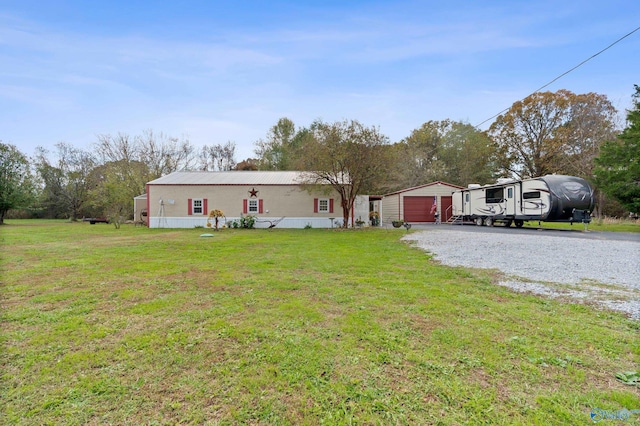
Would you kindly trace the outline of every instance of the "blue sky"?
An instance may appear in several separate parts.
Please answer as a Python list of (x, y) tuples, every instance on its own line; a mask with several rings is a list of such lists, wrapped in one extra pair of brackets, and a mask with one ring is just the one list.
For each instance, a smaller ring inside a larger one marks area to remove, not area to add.
[[(39, 145), (51, 150), (58, 141), (89, 149), (99, 134), (140, 134), (147, 129), (189, 139), (195, 147), (235, 141), (237, 161), (253, 156), (254, 142), (264, 136), (280, 117), (289, 117), (299, 128), (319, 119), (330, 122), (351, 118), (378, 128), (395, 143), (428, 120), (454, 119), (477, 125), (640, 26), (640, 4), (637, 0), (581, 1), (337, 1), (89, 1), (5, 0), (0, 5), (0, 139), (31, 155)], [(630, 107), (635, 84), (640, 84), (640, 30), (544, 90), (568, 89), (576, 93), (594, 92), (606, 95), (620, 112)]]

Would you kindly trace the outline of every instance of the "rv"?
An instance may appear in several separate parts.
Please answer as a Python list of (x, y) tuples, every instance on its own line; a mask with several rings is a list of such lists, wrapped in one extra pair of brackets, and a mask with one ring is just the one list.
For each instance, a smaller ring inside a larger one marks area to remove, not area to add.
[(587, 181), (578, 177), (559, 175), (547, 175), (540, 177), (523, 180), (499, 179), (497, 183), (483, 186), (472, 184), (467, 188), (453, 192), (452, 199), (452, 215), (455, 223), (471, 222), (480, 225), (492, 226), (496, 222), (502, 222), (509, 226), (522, 227), (525, 221), (565, 222), (589, 223), (595, 202), (593, 190)]

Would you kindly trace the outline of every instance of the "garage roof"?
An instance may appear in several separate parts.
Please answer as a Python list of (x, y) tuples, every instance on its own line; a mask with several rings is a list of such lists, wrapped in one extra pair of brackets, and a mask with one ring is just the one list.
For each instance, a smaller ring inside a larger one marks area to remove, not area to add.
[(463, 187), (445, 182), (441, 181), (437, 181), (435, 182), (434, 182), (422, 185), (404, 189), (400, 190), (390, 193), (384, 195), (385, 197), (401, 193), (418, 189), (431, 186), (437, 186), (442, 185), (451, 187), (457, 189), (463, 189)]

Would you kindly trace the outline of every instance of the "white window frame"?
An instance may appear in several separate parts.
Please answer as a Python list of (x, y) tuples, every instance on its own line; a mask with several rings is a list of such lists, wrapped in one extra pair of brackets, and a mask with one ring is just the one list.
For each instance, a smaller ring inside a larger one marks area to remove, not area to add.
[[(318, 212), (321, 213), (329, 213), (330, 211), (330, 201), (331, 200), (327, 199), (322, 198), (324, 199), (318, 199)], [(323, 205), (324, 202), (324, 207)]]
[(247, 211), (249, 213), (258, 213), (259, 211), (259, 203), (258, 199), (250, 199), (248, 200)]
[(192, 214), (195, 215), (203, 215), (204, 213), (204, 199), (192, 199)]

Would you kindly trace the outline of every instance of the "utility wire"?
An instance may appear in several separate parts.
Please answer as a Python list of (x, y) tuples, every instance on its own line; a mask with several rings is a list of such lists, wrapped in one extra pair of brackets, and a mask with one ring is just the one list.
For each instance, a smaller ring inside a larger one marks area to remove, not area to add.
[[(615, 41), (608, 46), (581, 62), (577, 65), (553, 79), (527, 96), (530, 96), (540, 91), (558, 80), (581, 66), (592, 59), (609, 49), (624, 39), (630, 36), (636, 32), (640, 30), (640, 27), (637, 28)], [(511, 107), (504, 109), (491, 117), (474, 126), (477, 128), (483, 124), (495, 118), (510, 109)]]

